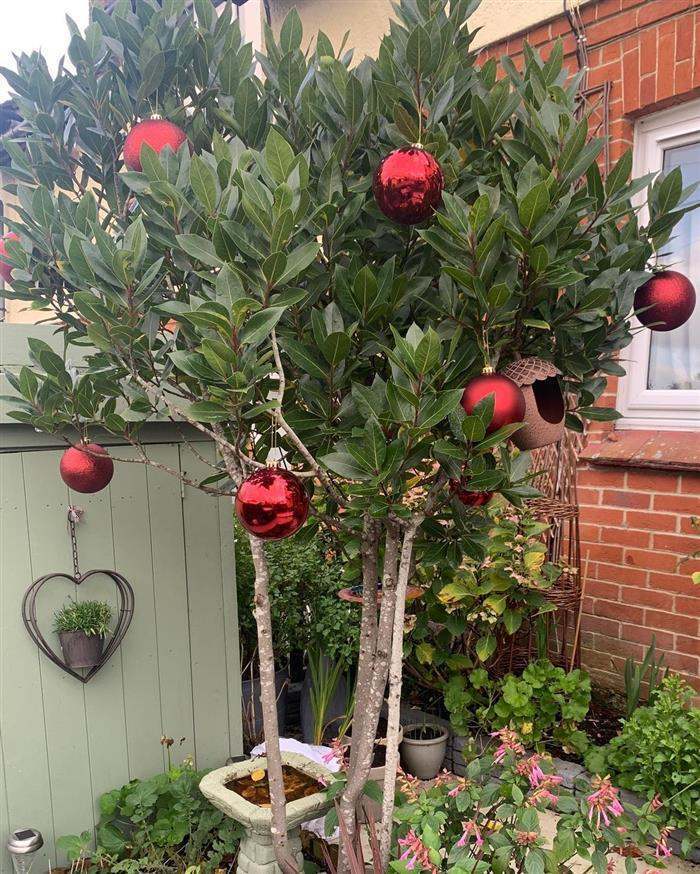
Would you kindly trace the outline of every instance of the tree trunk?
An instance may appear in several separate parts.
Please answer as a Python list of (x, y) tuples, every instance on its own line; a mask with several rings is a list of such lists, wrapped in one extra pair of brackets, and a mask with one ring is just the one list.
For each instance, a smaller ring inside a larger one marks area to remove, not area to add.
[[(271, 832), (277, 861), (284, 874), (299, 874), (296, 861), (289, 851), (287, 840), (286, 807), (277, 715), (277, 705), (275, 683), (274, 651), (272, 641), (272, 626), (269, 593), (269, 571), (263, 543), (253, 535), (249, 535), (251, 554), (255, 572), (254, 588), (255, 594), (255, 617), (257, 630), (262, 711), (271, 806)], [(229, 476), (239, 488), (244, 476), (241, 464), (235, 454), (223, 440), (223, 429), (216, 423), (212, 429), (219, 439), (219, 444)]]
[(276, 858), (284, 874), (297, 874), (298, 867), (294, 858), (289, 851), (287, 841), (286, 806), (279, 736), (275, 682), (275, 672), (269, 592), (269, 572), (262, 541), (252, 535), (248, 535), (255, 572), (255, 616), (257, 628), (260, 674), (261, 700), (271, 806), (271, 831)]
[(407, 588), (413, 565), (413, 545), (417, 531), (422, 521), (422, 517), (413, 517), (404, 535), (399, 567), (390, 662), (389, 667), (389, 689), (388, 700), (386, 761), (383, 791), (382, 816), (380, 832), (381, 870), (388, 870), (391, 845), (396, 778), (398, 763), (398, 744), (400, 725), (400, 713), (404, 633), (405, 607)]
[[(348, 782), (340, 802), (340, 813), (350, 841), (354, 840), (356, 829), (356, 807), (370, 772), (378, 723), (386, 684), (393, 617), (395, 609), (398, 566), (399, 530), (395, 523), (389, 522), (386, 529), (381, 605), (374, 652), (359, 653), (363, 664), (358, 664), (358, 680), (354, 715), (351, 754), (351, 767), (348, 774)], [(339, 863), (339, 874), (347, 870), (347, 862), (342, 845)], [(369, 599), (363, 601), (363, 613), (365, 605), (370, 610)], [(369, 561), (362, 567), (369, 572)], [(363, 686), (358, 685), (361, 674), (363, 678)], [(376, 613), (376, 594), (374, 608)]]

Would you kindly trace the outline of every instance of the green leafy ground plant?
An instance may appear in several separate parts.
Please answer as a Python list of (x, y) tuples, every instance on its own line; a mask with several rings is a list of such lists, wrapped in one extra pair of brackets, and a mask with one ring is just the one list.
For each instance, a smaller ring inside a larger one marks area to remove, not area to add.
[(122, 787), (101, 795), (99, 803), (100, 818), (97, 828), (97, 849), (92, 851), (92, 832), (58, 838), (57, 846), (66, 853), (71, 861), (83, 860), (84, 865), (76, 870), (96, 871), (105, 870), (120, 874), (183, 874), (191, 867), (202, 874), (215, 871), (224, 859), (235, 856), (242, 831), (241, 826), (213, 807), (199, 792), (199, 783), (205, 772), (198, 772), (188, 762), (145, 780), (134, 780)]
[(629, 719), (624, 720), (622, 733), (602, 749), (593, 750), (586, 759), (587, 766), (599, 773), (611, 773), (620, 786), (650, 799), (655, 798), (663, 808), (669, 825), (687, 830), (689, 836), (684, 842), (684, 852), (700, 841), (700, 709), (691, 705), (693, 690), (679, 677), (671, 675), (665, 678), (649, 706), (637, 708)]

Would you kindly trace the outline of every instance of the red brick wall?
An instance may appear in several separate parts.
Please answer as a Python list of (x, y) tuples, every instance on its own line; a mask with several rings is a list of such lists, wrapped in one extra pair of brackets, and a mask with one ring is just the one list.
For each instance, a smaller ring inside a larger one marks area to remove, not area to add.
[[(616, 430), (612, 423), (595, 424), (579, 472), (582, 554), (586, 579), (581, 639), (583, 663), (600, 681), (617, 686), (622, 684), (621, 668), (627, 655), (639, 659), (655, 635), (658, 649), (664, 652), (666, 664), (684, 675), (700, 692), (700, 586), (693, 586), (689, 574), (700, 569), (700, 561), (687, 558), (700, 547), (698, 532), (692, 528), (691, 516), (700, 516), (700, 433), (668, 432), (664, 434)], [(610, 81), (610, 158), (613, 163), (632, 145), (635, 118), (700, 96), (700, 0), (599, 0), (581, 8), (587, 39), (590, 88)], [(555, 38), (563, 39), (566, 66), (576, 72), (575, 40), (564, 15), (524, 34), (517, 34), (482, 51), (481, 59), (509, 54), (519, 69), (523, 63), (522, 46), (525, 39), (546, 57)], [(611, 378), (601, 404), (615, 407), (618, 380)], [(646, 467), (635, 467), (635, 459), (643, 456)]]

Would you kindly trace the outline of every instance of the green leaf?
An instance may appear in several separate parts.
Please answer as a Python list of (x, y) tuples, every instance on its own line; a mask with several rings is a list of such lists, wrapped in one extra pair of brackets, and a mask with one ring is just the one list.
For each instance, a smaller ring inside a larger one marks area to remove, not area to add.
[(193, 191), (198, 201), (210, 215), (214, 214), (218, 203), (219, 195), (219, 184), (216, 174), (200, 156), (196, 155), (191, 158), (190, 169), (190, 183)]
[(283, 274), (278, 281), (278, 285), (286, 284), (296, 277), (310, 266), (316, 258), (320, 250), (319, 242), (311, 241), (296, 248), (288, 255), (286, 268)]
[(138, 96), (139, 100), (143, 100), (155, 92), (161, 84), (166, 70), (166, 57), (164, 52), (160, 51), (151, 56), (144, 66), (142, 73), (142, 78), (138, 88)]
[(429, 398), (421, 404), (418, 420), (418, 425), (425, 430), (429, 430), (444, 419), (457, 408), (463, 393), (463, 389), (455, 389), (442, 392), (434, 396)]
[(422, 25), (419, 25), (412, 30), (406, 43), (405, 55), (407, 64), (415, 71), (419, 74), (426, 71), (429, 61), (431, 53), (431, 43), (430, 38), (426, 30)]
[(327, 372), (323, 367), (321, 362), (316, 358), (311, 350), (303, 344), (288, 337), (284, 337), (281, 341), (283, 349), (293, 364), (300, 367), (308, 374), (318, 379), (323, 380), (327, 379)]
[(525, 196), (519, 204), (518, 209), (519, 218), (523, 226), (528, 229), (531, 229), (547, 211), (550, 205), (549, 190), (546, 182), (542, 182), (535, 185)]
[(351, 127), (355, 127), (363, 115), (364, 105), (364, 95), (362, 86), (359, 80), (354, 74), (350, 74), (345, 88), (344, 102), (345, 114), (348, 121)]
[(608, 197), (611, 197), (623, 188), (629, 178), (632, 168), (632, 152), (629, 148), (623, 154), (607, 176), (605, 183), (605, 190)]
[(576, 410), (579, 415), (587, 419), (595, 421), (613, 421), (622, 418), (622, 414), (615, 409), (604, 407), (583, 407)]
[(206, 265), (212, 267), (222, 267), (224, 262), (216, 255), (213, 244), (210, 240), (194, 234), (181, 234), (176, 237), (178, 243), (185, 253)]
[(259, 344), (262, 340), (270, 336), (272, 330), (278, 322), (285, 310), (285, 307), (269, 307), (253, 314), (244, 326), (240, 333), (240, 339), (242, 343), (246, 343), (254, 346)]
[(321, 351), (328, 362), (334, 367), (346, 358), (351, 346), (351, 339), (345, 332), (333, 332), (326, 337), (321, 345)]
[(665, 213), (675, 208), (678, 204), (682, 193), (683, 185), (682, 173), (680, 167), (676, 167), (664, 177), (659, 186), (655, 198), (656, 206), (660, 213)]
[(265, 157), (268, 168), (275, 181), (279, 183), (286, 181), (295, 159), (294, 151), (289, 144), (276, 129), (270, 128), (265, 145)]
[(366, 481), (372, 478), (370, 473), (363, 469), (349, 452), (345, 451), (334, 452), (320, 458), (320, 460), (323, 465), (340, 476), (351, 480)]
[(283, 53), (294, 52), (300, 48), (303, 34), (303, 28), (300, 16), (294, 5), (287, 14), (280, 30), (280, 46)]
[(493, 634), (488, 634), (480, 637), (477, 642), (475, 648), (476, 654), (480, 661), (486, 661), (495, 651), (497, 643), (496, 638)]
[(32, 209), (34, 217), (40, 226), (45, 229), (50, 229), (54, 214), (54, 207), (53, 200), (49, 191), (42, 186), (35, 190), (32, 200)]

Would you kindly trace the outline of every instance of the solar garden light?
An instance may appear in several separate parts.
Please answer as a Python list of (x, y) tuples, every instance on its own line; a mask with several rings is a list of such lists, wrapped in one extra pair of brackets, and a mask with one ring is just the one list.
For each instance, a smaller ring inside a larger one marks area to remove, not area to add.
[(37, 853), (43, 846), (43, 837), (37, 829), (31, 828), (21, 828), (11, 833), (6, 845), (8, 851), (12, 858), (15, 874), (29, 874)]

